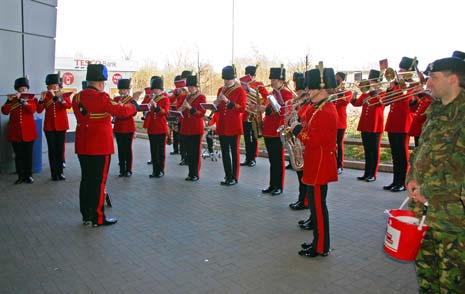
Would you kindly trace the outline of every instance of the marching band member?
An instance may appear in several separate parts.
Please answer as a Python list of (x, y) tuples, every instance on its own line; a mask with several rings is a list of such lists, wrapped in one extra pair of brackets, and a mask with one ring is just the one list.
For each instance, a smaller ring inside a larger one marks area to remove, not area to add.
[[(134, 134), (136, 130), (134, 116), (129, 116), (121, 117), (115, 116), (113, 131), (116, 139), (118, 149), (119, 169), (119, 177), (130, 177), (132, 174), (132, 169), (133, 157), (132, 146)], [(129, 95), (131, 86), (130, 83), (130, 79), (119, 79), (117, 86), (120, 95), (114, 98), (114, 102), (121, 104), (127, 104), (134, 103), (132, 99), (137, 99), (141, 92), (136, 93), (132, 96)]]
[[(179, 133), (179, 149), (181, 156), (181, 161), (178, 165), (186, 165), (186, 148), (183, 135)], [(181, 103), (183, 102), (185, 97), (188, 94), (184, 86), (181, 91), (182, 91), (183, 95), (182, 99), (177, 99), (176, 109), (178, 109), (181, 107)], [(192, 76), (192, 71), (187, 70), (183, 70), (181, 74), (181, 81), (185, 82), (187, 78), (187, 77)], [(181, 117), (179, 118), (178, 119), (178, 129), (180, 130), (182, 127), (183, 118)]]
[(105, 193), (105, 185), (107, 177), (112, 153), (114, 153), (114, 144), (111, 120), (111, 116), (133, 116), (137, 109), (135, 105), (129, 104), (118, 104), (112, 101), (109, 95), (104, 92), (105, 82), (108, 78), (108, 74), (106, 66), (101, 64), (88, 64), (86, 73), (87, 87), (73, 97), (72, 106), (77, 122), (75, 141), (75, 151), (78, 156), (81, 168), (81, 179), (79, 192), (80, 200), (80, 209), (83, 220), (83, 224), (87, 225), (91, 224), (95, 227), (115, 224), (117, 220), (113, 218), (106, 218), (104, 211)]
[[(393, 167), (393, 181), (390, 185), (383, 186), (383, 190), (389, 190), (392, 192), (396, 192), (405, 191), (405, 181), (408, 165), (408, 159), (409, 155), (408, 150), (408, 146), (409, 138), (407, 134), (412, 121), (412, 116), (410, 112), (409, 104), (413, 97), (410, 96), (403, 99), (400, 99), (390, 104), (389, 103), (390, 109), (385, 126), (385, 130), (388, 134), (388, 137), (391, 150)], [(399, 65), (399, 72), (412, 71), (414, 67), (418, 62), (417, 60), (407, 57), (403, 57)], [(390, 91), (397, 91), (401, 88), (394, 86), (386, 91), (387, 96)]]
[(37, 107), (37, 101), (31, 93), (26, 97), (29, 87), (29, 81), (26, 77), (22, 77), (15, 80), (14, 87), (17, 93), (8, 97), (1, 110), (4, 115), (10, 115), (7, 132), (7, 140), (11, 142), (15, 155), (15, 165), (18, 178), (14, 184), (19, 184), (25, 182), (30, 184), (34, 181), (32, 177), (33, 147), (34, 142), (38, 137), (36, 126), (33, 115)]
[(433, 101), (433, 99), (430, 95), (421, 93), (413, 97), (410, 103), (410, 111), (412, 114), (412, 122), (409, 129), (408, 134), (409, 137), (414, 137), (414, 142), (416, 148), (419, 144), (419, 139), (422, 129), (423, 125), (426, 120), (426, 116), (425, 112)]
[(338, 180), (336, 156), (337, 120), (337, 112), (333, 103), (328, 103), (328, 95), (333, 92), (337, 85), (336, 79), (332, 68), (323, 68), (320, 62), (320, 68), (311, 70), (307, 72), (307, 85), (313, 106), (313, 111), (311, 116), (306, 124), (305, 128), (299, 123), (295, 123), (291, 126), (294, 134), (305, 144), (304, 163), (304, 170), (302, 182), (308, 185), (308, 190), (309, 204), (314, 225), (312, 242), (301, 244), (303, 250), (299, 251), (299, 255), (308, 257), (327, 256), (330, 248), (329, 225), (329, 218), (326, 203), (326, 199), (328, 187), (328, 183)]
[[(299, 184), (299, 191), (298, 200), (294, 203), (290, 204), (289, 207), (293, 210), (302, 210), (308, 208), (308, 204), (307, 191), (308, 189), (306, 185), (302, 182), (303, 170), (296, 170), (297, 175)], [(294, 75), (295, 91), (299, 98), (307, 95), (305, 90), (306, 86), (304, 75), (301, 73), (296, 72)], [(299, 118), (302, 123), (306, 122), (306, 113), (309, 107), (311, 107), (311, 103), (307, 103), (310, 101), (302, 101), (297, 109)]]
[[(256, 164), (256, 158), (258, 155), (258, 150), (259, 148), (257, 139), (259, 134), (255, 134), (252, 126), (252, 122), (249, 120), (250, 116), (249, 112), (245, 111), (242, 116), (242, 121), (244, 133), (243, 137), (244, 137), (245, 148), (246, 154), (245, 161), (240, 164), (242, 166), (247, 166), (254, 167)], [(264, 86), (263, 83), (255, 80), (256, 74), (257, 66), (247, 66), (245, 69), (245, 76), (249, 75), (251, 77), (251, 81), (246, 84), (247, 88), (250, 88), (256, 91), (260, 94), (261, 98), (260, 100), (266, 101), (266, 97), (268, 96), (268, 92)], [(257, 122), (257, 127), (262, 127), (258, 124)], [(258, 120), (255, 116), (253, 119)]]
[(270, 73), (269, 77), (273, 90), (271, 94), (276, 98), (277, 102), (281, 107), (280, 112), (276, 112), (268, 100), (267, 104), (264, 106), (265, 116), (264, 121), (263, 134), (270, 164), (270, 176), (269, 185), (266, 189), (262, 189), (263, 194), (279, 195), (283, 193), (284, 185), (285, 168), (284, 163), (284, 149), (281, 141), (279, 132), (277, 131), (280, 126), (284, 124), (284, 106), (287, 101), (292, 99), (292, 94), (284, 85), (286, 70), (282, 68), (270, 68)]
[(59, 74), (48, 74), (45, 81), (47, 87), (47, 91), (42, 93), (37, 108), (37, 112), (40, 113), (45, 110), (44, 131), (47, 141), (49, 162), (52, 180), (55, 181), (66, 179), (63, 173), (63, 157), (65, 145), (65, 136), (66, 132), (69, 128), (67, 110), (72, 106), (69, 93), (61, 93), (59, 89)]
[(376, 180), (380, 158), (380, 150), (381, 138), (384, 128), (384, 104), (379, 103), (380, 99), (378, 93), (378, 80), (380, 76), (380, 71), (372, 69), (369, 73), (368, 82), (371, 86), (372, 91), (362, 94), (357, 98), (352, 99), (351, 104), (356, 107), (362, 107), (358, 124), (357, 130), (361, 132), (361, 135), (365, 158), (365, 167), (363, 176), (356, 177), (358, 180), (372, 182)]
[(151, 80), (151, 91), (152, 98), (149, 103), (150, 110), (148, 111), (144, 125), (149, 136), (150, 145), (151, 159), (153, 169), (152, 174), (149, 175), (150, 178), (160, 178), (164, 176), (165, 172), (165, 163), (166, 137), (168, 132), (168, 128), (166, 119), (170, 106), (169, 98), (164, 91), (163, 80), (160, 76), (154, 76)]
[(344, 137), (347, 126), (347, 106), (352, 98), (352, 91), (345, 91), (344, 84), (346, 76), (345, 72), (336, 72), (336, 79), (338, 87), (342, 93), (340, 93), (341, 97), (338, 96), (338, 99), (334, 102), (338, 113), (338, 122), (337, 129), (338, 127), (337, 136), (337, 155), (336, 153), (338, 169), (338, 174), (342, 174), (344, 161)]
[(206, 99), (205, 95), (201, 94), (199, 90), (197, 76), (188, 76), (186, 82), (189, 94), (185, 96), (181, 105), (183, 117), (183, 121), (181, 133), (184, 137), (185, 146), (187, 155), (186, 159), (189, 170), (188, 177), (185, 178), (186, 181), (195, 181), (199, 180), (200, 164), (202, 138), (204, 131), (204, 122), (203, 118), (205, 113), (205, 109), (199, 105), (202, 103), (206, 103)]
[[(170, 107), (177, 109), (179, 104), (182, 102), (187, 94), (184, 87), (186, 81), (181, 79), (181, 75), (177, 75), (174, 79), (175, 88), (172, 93), (170, 97)], [(175, 117), (173, 118), (174, 122), (169, 123), (169, 128), (172, 128), (172, 133), (173, 139), (172, 137), (173, 151), (169, 154), (174, 155), (180, 153), (180, 131), (181, 127), (180, 120), (183, 118), (177, 118)]]
[(224, 180), (221, 181), (221, 185), (229, 186), (237, 184), (239, 178), (240, 166), (240, 157), (239, 153), (240, 137), (243, 133), (241, 118), (242, 113), (245, 111), (246, 99), (246, 93), (242, 88), (235, 83), (236, 74), (234, 66), (227, 66), (222, 69), (222, 78), (224, 81), (224, 85), (218, 89), (217, 98), (214, 102), (217, 108), (218, 114), (216, 132), (219, 136), (221, 149), (223, 166), (225, 174)]

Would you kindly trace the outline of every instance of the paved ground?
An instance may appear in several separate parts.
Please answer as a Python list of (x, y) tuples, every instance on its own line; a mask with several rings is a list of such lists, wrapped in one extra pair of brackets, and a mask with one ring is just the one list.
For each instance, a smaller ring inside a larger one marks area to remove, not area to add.
[(187, 167), (177, 165), (180, 157), (167, 155), (166, 176), (160, 179), (149, 179), (150, 166), (146, 165), (149, 149), (147, 140), (137, 139), (134, 146), (135, 160), (134, 175), (130, 178), (118, 178), (117, 156), (113, 156), (107, 187), (113, 198), (113, 208), (107, 210), (107, 215), (118, 218), (119, 222), (115, 226), (94, 228), (82, 226), (78, 205), (79, 167), (72, 144), (67, 144), (66, 182), (50, 182), (48, 166), (42, 173), (35, 175), (35, 184), (13, 185), (16, 175), (0, 175), (0, 293), (414, 293), (418, 290), (413, 264), (395, 261), (386, 255), (382, 249), (386, 218), (383, 214), (384, 209), (398, 207), (407, 194), (382, 191), (381, 186), (390, 183), (391, 174), (380, 174), (377, 182), (369, 183), (355, 181), (361, 171), (345, 170), (337, 183), (330, 184), (328, 199), (331, 228), (331, 256), (308, 259), (297, 255), (300, 243), (311, 240), (311, 232), (299, 230), (296, 222), (309, 216), (307, 211), (293, 212), (287, 206), (297, 198), (297, 179), (294, 171), (286, 171), (285, 194), (274, 197), (261, 194), (259, 190), (268, 184), (268, 159), (259, 159), (255, 168), (242, 168), (239, 184), (231, 187), (219, 186), (223, 173), (221, 162), (203, 161), (200, 182), (186, 182)]

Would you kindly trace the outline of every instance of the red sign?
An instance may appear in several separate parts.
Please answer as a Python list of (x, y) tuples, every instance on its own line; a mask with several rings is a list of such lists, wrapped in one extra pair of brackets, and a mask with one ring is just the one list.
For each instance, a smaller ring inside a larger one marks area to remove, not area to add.
[(74, 83), (74, 76), (73, 74), (69, 72), (65, 72), (62, 77), (63, 83), (64, 84), (66, 85), (70, 85)]
[(122, 79), (122, 75), (119, 73), (115, 73), (114, 75), (113, 73), (112, 80), (115, 85), (119, 84), (118, 83), (118, 80), (121, 79)]

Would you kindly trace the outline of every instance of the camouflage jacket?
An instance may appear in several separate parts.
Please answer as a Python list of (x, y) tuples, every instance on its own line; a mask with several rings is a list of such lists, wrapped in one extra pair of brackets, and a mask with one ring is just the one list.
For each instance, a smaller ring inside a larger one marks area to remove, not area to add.
[[(429, 208), (428, 215), (437, 216), (455, 214), (463, 220), (465, 210), (462, 206), (461, 199), (465, 200), (465, 91), (463, 90), (454, 101), (445, 106), (439, 101), (433, 102), (426, 113), (427, 119), (423, 127), (419, 145), (413, 152), (410, 158), (411, 166), (407, 177), (407, 181), (415, 180), (420, 186), (421, 194), (427, 198), (429, 202)], [(453, 205), (453, 213), (451, 210)]]

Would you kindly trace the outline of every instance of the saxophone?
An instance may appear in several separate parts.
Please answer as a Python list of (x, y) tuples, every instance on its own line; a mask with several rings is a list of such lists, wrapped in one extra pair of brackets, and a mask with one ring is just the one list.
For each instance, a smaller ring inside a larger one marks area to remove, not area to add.
[(298, 117), (296, 108), (293, 104), (290, 114), (286, 114), (285, 120), (285, 124), (280, 126), (277, 131), (279, 132), (281, 141), (284, 147), (287, 151), (289, 156), (289, 160), (294, 170), (299, 171), (303, 170), (304, 163), (303, 150), (303, 146), (300, 140), (296, 137), (294, 135), (291, 130), (291, 125), (298, 120)]

